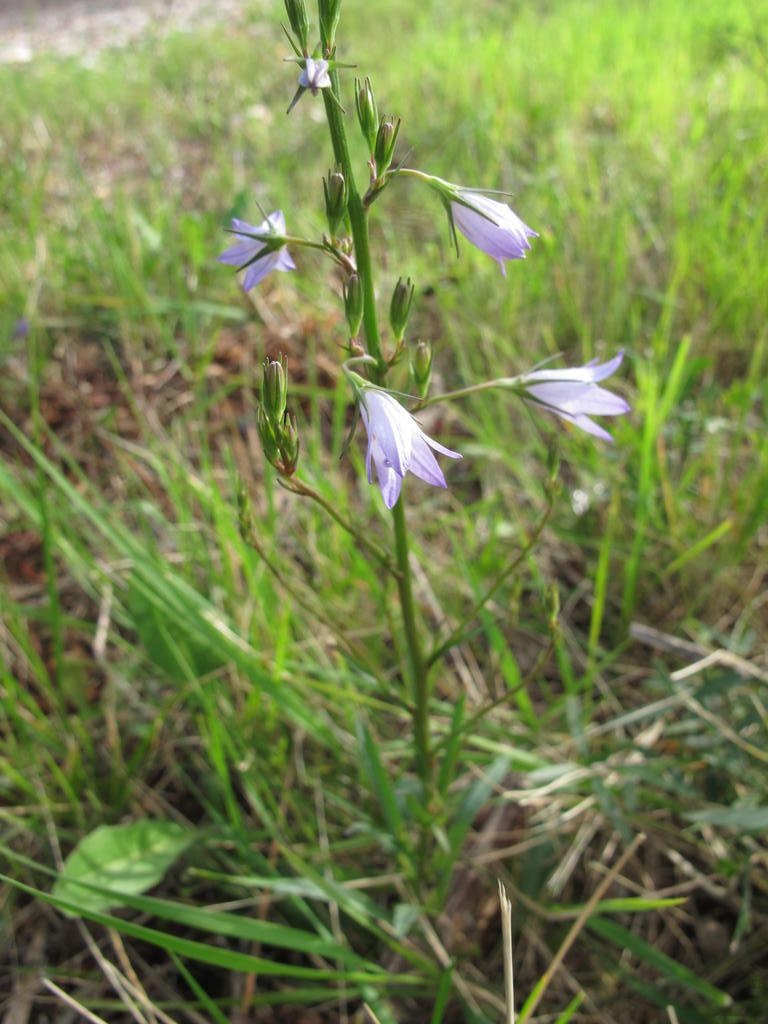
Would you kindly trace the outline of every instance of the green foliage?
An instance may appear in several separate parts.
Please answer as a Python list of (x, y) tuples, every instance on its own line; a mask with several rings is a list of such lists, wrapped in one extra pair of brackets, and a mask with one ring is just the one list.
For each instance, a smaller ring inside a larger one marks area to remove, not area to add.
[(53, 897), (76, 909), (65, 909), (67, 914), (81, 914), (87, 910), (100, 911), (120, 903), (122, 895), (139, 894), (156, 885), (196, 838), (190, 830), (171, 821), (145, 819), (123, 825), (101, 825), (80, 841), (66, 859), (52, 892)]
[[(1, 69), (0, 266), (2, 637), (0, 664), (0, 836), (16, 858), (4, 891), (16, 949), (30, 945), (28, 900), (44, 901), (120, 934), (153, 1001), (178, 991), (175, 1019), (231, 1019), (232, 976), (264, 978), (246, 1007), (330, 1005), (330, 1020), (365, 1003), (380, 1020), (500, 1020), (499, 930), (487, 903), (500, 874), (513, 894), (518, 1003), (534, 989), (572, 922), (625, 841), (642, 831), (647, 841), (589, 920), (543, 1000), (552, 1019), (658, 1020), (672, 1004), (680, 1021), (762, 1021), (765, 1003), (764, 885), (759, 878), (768, 802), (763, 654), (768, 451), (764, 445), (768, 308), (765, 1), (648, 4), (567, 0), (540, 4), (349, 2), (342, 8), (340, 56), (373, 73), (379, 107), (403, 118), (395, 155), (453, 180), (512, 191), (514, 207), (543, 237), (504, 283), (488, 259), (464, 244), (456, 261), (438, 202), (411, 183), (387, 189), (371, 216), (388, 264), (377, 283), (382, 309), (399, 277), (418, 285), (408, 325), (433, 348), (435, 388), (528, 369), (532, 352), (564, 353), (574, 363), (625, 346), (632, 411), (608, 449), (529, 415), (490, 392), (445, 415), (440, 437), (464, 451), (447, 496), (406, 485), (421, 618), (449, 655), (434, 668), (433, 733), (443, 765), (432, 815), (438, 894), (422, 902), (414, 891), (409, 714), (390, 664), (402, 645), (390, 588), (360, 542), (328, 521), (319, 505), (285, 493), (253, 448), (255, 367), (287, 349), (308, 483), (373, 544), (387, 537), (376, 494), (362, 482), (358, 442), (342, 464), (349, 392), (328, 370), (327, 352), (348, 339), (339, 297), (302, 253), (300, 274), (279, 276), (248, 306), (215, 260), (227, 218), (282, 206), (291, 226), (320, 234), (319, 176), (329, 165), (310, 97), (281, 123), (295, 80), (278, 61), (286, 50), (271, 10), (240, 27), (147, 41), (84, 64), (53, 58)], [(204, 834), (165, 883), (157, 861), (131, 897), (102, 844), (128, 818), (135, 838), (154, 818), (179, 821), (176, 856)], [(124, 1019), (75, 933), (50, 931), (45, 971), (99, 1015)], [(73, 854), (51, 896), (38, 873), (55, 860), (52, 839), (89, 856), (73, 885)], [(537, 546), (525, 548), (548, 503), (547, 468), (557, 435), (560, 493)], [(522, 559), (475, 624), (465, 617), (504, 565)], [(239, 535), (238, 480), (252, 499), (255, 549)], [(33, 325), (26, 347), (10, 339), (20, 314)], [(346, 80), (346, 112), (354, 119), (352, 71)], [(369, 154), (358, 139), (352, 154), (362, 168)], [(135, 895), (157, 883), (164, 898)]]

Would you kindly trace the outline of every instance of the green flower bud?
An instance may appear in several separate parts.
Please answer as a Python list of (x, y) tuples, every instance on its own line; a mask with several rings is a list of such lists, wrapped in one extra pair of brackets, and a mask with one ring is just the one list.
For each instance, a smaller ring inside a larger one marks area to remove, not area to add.
[(320, 29), (321, 42), (325, 56), (331, 54), (335, 44), (335, 35), (340, 16), (341, 0), (318, 0), (318, 6)]
[(288, 18), (292, 29), (299, 42), (302, 52), (306, 55), (308, 51), (308, 38), (309, 26), (306, 8), (303, 0), (285, 0), (285, 5)]
[(346, 180), (340, 170), (336, 168), (333, 172), (329, 171), (328, 177), (323, 179), (323, 186), (325, 198), (326, 214), (330, 232), (332, 237), (336, 237), (343, 222), (346, 213), (348, 196)]
[(432, 348), (429, 342), (418, 341), (411, 355), (411, 372), (418, 388), (420, 397), (424, 397), (429, 389), (433, 356)]
[(377, 174), (380, 176), (389, 169), (391, 163), (400, 126), (400, 118), (385, 114), (381, 119), (379, 124), (375, 142), (374, 152)]
[(405, 281), (400, 277), (395, 287), (392, 296), (390, 307), (390, 324), (396, 341), (400, 342), (404, 334), (413, 301), (415, 288), (410, 278)]
[(277, 467), (280, 473), (285, 476), (291, 476), (295, 472), (298, 462), (300, 443), (296, 420), (292, 413), (286, 412), (280, 431), (279, 445), (282, 458), (281, 465)]
[(281, 356), (280, 361), (266, 360), (264, 365), (261, 390), (262, 407), (269, 420), (274, 424), (280, 423), (285, 413), (287, 402), (287, 381), (284, 357)]
[(373, 154), (376, 144), (376, 140), (379, 122), (377, 107), (370, 80), (367, 76), (364, 80), (356, 79), (355, 84), (355, 99), (358, 119), (363, 136), (367, 142), (370, 153)]
[(277, 468), (280, 461), (280, 454), (275, 434), (274, 427), (267, 414), (263, 405), (260, 405), (257, 413), (257, 428), (261, 442), (265, 457), (271, 464)]
[(356, 337), (360, 329), (364, 306), (362, 284), (358, 273), (352, 273), (344, 284), (344, 296), (345, 310), (350, 336), (352, 338)]

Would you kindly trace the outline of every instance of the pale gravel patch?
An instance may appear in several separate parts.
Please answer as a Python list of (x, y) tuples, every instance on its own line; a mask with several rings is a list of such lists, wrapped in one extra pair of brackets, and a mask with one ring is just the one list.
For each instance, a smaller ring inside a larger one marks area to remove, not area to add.
[(156, 37), (179, 31), (194, 30), (223, 23), (234, 24), (244, 21), (247, 15), (265, 7), (264, 0), (110, 0), (4, 0), (0, 0), (0, 63), (26, 63), (43, 54), (78, 57), (87, 64), (106, 49), (126, 46), (144, 37)]

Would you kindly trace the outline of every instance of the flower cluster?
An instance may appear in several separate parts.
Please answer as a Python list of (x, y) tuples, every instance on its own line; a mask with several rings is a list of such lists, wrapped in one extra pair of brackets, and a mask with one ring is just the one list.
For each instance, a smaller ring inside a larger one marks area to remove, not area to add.
[[(331, 256), (344, 274), (343, 292), (351, 361), (364, 361), (374, 367), (369, 381), (350, 372), (368, 439), (366, 468), (369, 483), (376, 479), (387, 508), (395, 506), (408, 471), (434, 487), (447, 486), (434, 452), (456, 460), (462, 456), (426, 435), (408, 410), (380, 384), (406, 350), (405, 334), (416, 288), (409, 278), (399, 279), (392, 296), (389, 318), (393, 345), (389, 352), (383, 351), (376, 324), (369, 258), (366, 252), (365, 267), (355, 265), (361, 237), (367, 250), (367, 209), (383, 189), (398, 176), (415, 177), (437, 193), (445, 209), (454, 243), (459, 232), (468, 242), (497, 261), (505, 277), (508, 261), (525, 259), (537, 234), (507, 203), (490, 197), (481, 190), (458, 185), (394, 162), (400, 118), (392, 114), (380, 115), (369, 78), (355, 81), (355, 104), (359, 126), (369, 152), (370, 185), (365, 197), (358, 196), (345, 148), (334, 135), (334, 153), (341, 162), (323, 180), (328, 229), (320, 243), (287, 236), (282, 210), (273, 211), (258, 227), (234, 218), (231, 229), (237, 241), (218, 258), (243, 272), (242, 285), (246, 293), (272, 272), (296, 269), (286, 244), (308, 246)], [(431, 345), (415, 339), (410, 345), (411, 380), (422, 403), (455, 398), (486, 387), (509, 388), (530, 406), (540, 408), (600, 439), (611, 440), (610, 434), (591, 417), (624, 415), (630, 410), (626, 400), (598, 385), (621, 366), (623, 352), (608, 361), (567, 369), (537, 369), (513, 378), (506, 377), (435, 398), (428, 398), (432, 361)], [(320, 45), (310, 57), (307, 14), (302, 0), (285, 0), (296, 58), (287, 58), (299, 66), (298, 89), (289, 110), (306, 91), (316, 96), (323, 90), (332, 134), (344, 111), (337, 93), (338, 69), (334, 42), (339, 10), (338, 0), (320, 2)], [(266, 423), (268, 403), (263, 400), (260, 428), (269, 459), (283, 471), (295, 469), (295, 425), (283, 407)], [(356, 337), (364, 322), (368, 352)], [(274, 363), (267, 373), (278, 377)], [(351, 229), (353, 239), (344, 236)]]

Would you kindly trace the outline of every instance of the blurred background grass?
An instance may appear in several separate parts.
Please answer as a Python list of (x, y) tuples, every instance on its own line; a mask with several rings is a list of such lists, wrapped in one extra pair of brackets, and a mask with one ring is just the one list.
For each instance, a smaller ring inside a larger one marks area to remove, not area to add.
[[(684, 906), (625, 920), (627, 930), (670, 962), (603, 931), (577, 942), (547, 1007), (555, 1015), (581, 990), (589, 1001), (570, 1020), (660, 1021), (670, 1003), (681, 1020), (715, 1019), (669, 964), (682, 963), (735, 998), (717, 1020), (762, 1021), (766, 985), (765, 758), (767, 449), (765, 439), (768, 187), (768, 5), (755, 2), (423, 2), (345, 0), (339, 56), (372, 75), (380, 108), (404, 117), (399, 146), (408, 163), (468, 186), (502, 189), (541, 238), (504, 281), (491, 261), (465, 244), (456, 260), (438, 202), (412, 182), (395, 182), (372, 211), (382, 309), (399, 274), (417, 281), (414, 333), (433, 341), (439, 387), (520, 371), (557, 352), (573, 363), (625, 349), (631, 416), (612, 425), (612, 448), (533, 418), (501, 394), (486, 393), (424, 422), (466, 454), (441, 495), (408, 481), (406, 499), (416, 538), (420, 608), (436, 638), (445, 635), (526, 540), (545, 509), (547, 448), (559, 436), (561, 493), (538, 545), (436, 678), (435, 729), (445, 729), (459, 694), (475, 706), (510, 689), (512, 698), (473, 729), (459, 764), (462, 781), (504, 767), (490, 820), (477, 822), (441, 908), (441, 939), (481, 989), (499, 992), (500, 940), (492, 879), (500, 875), (514, 892), (523, 991), (541, 976), (564, 931), (554, 902), (583, 903), (617, 846), (642, 830), (648, 837), (623, 881), (623, 893), (686, 895)], [(359, 450), (339, 463), (350, 397), (338, 375), (339, 285), (311, 255), (299, 255), (299, 273), (270, 278), (249, 303), (216, 260), (231, 213), (258, 220), (257, 204), (284, 210), (292, 233), (322, 232), (319, 183), (330, 159), (319, 103), (306, 96), (286, 121), (294, 81), (279, 23), (283, 5), (254, 4), (237, 23), (136, 41), (129, 48), (0, 68), (0, 184), (0, 398), (6, 419), (2, 453), (3, 651), (0, 821), (5, 846), (47, 865), (96, 824), (158, 814), (207, 829), (190, 868), (169, 881), (166, 892), (199, 904), (260, 897), (224, 876), (332, 872), (338, 881), (390, 875), (392, 839), (360, 766), (358, 719), (367, 721), (393, 779), (408, 760), (400, 682), (389, 670), (399, 637), (393, 594), (348, 536), (277, 486), (258, 449), (251, 401), (256, 369), (265, 354), (288, 353), (302, 429), (302, 473), (322, 494), (387, 542), (378, 493), (362, 481)], [(116, 1020), (80, 935), (51, 912), (43, 959), (50, 977), (76, 983), (84, 1002)], [(43, 910), (8, 892), (3, 941), (9, 979), (24, 975), (24, 950)], [(221, 1008), (301, 1001), (289, 984), (266, 992), (205, 976)], [(235, 505), (237, 473), (251, 492), (264, 559), (240, 539)], [(161, 1002), (174, 968), (132, 946), (151, 998)], [(394, 1001), (396, 1020), (424, 1019), (435, 1000), (427, 982), (422, 1002)], [(211, 1013), (198, 992), (179, 981), (174, 1014)], [(393, 882), (373, 890), (382, 921), (404, 897)], [(397, 973), (369, 935), (365, 954)], [(357, 949), (361, 938), (342, 913), (344, 938)], [(31, 326), (24, 342), (12, 337), (22, 315)]]

